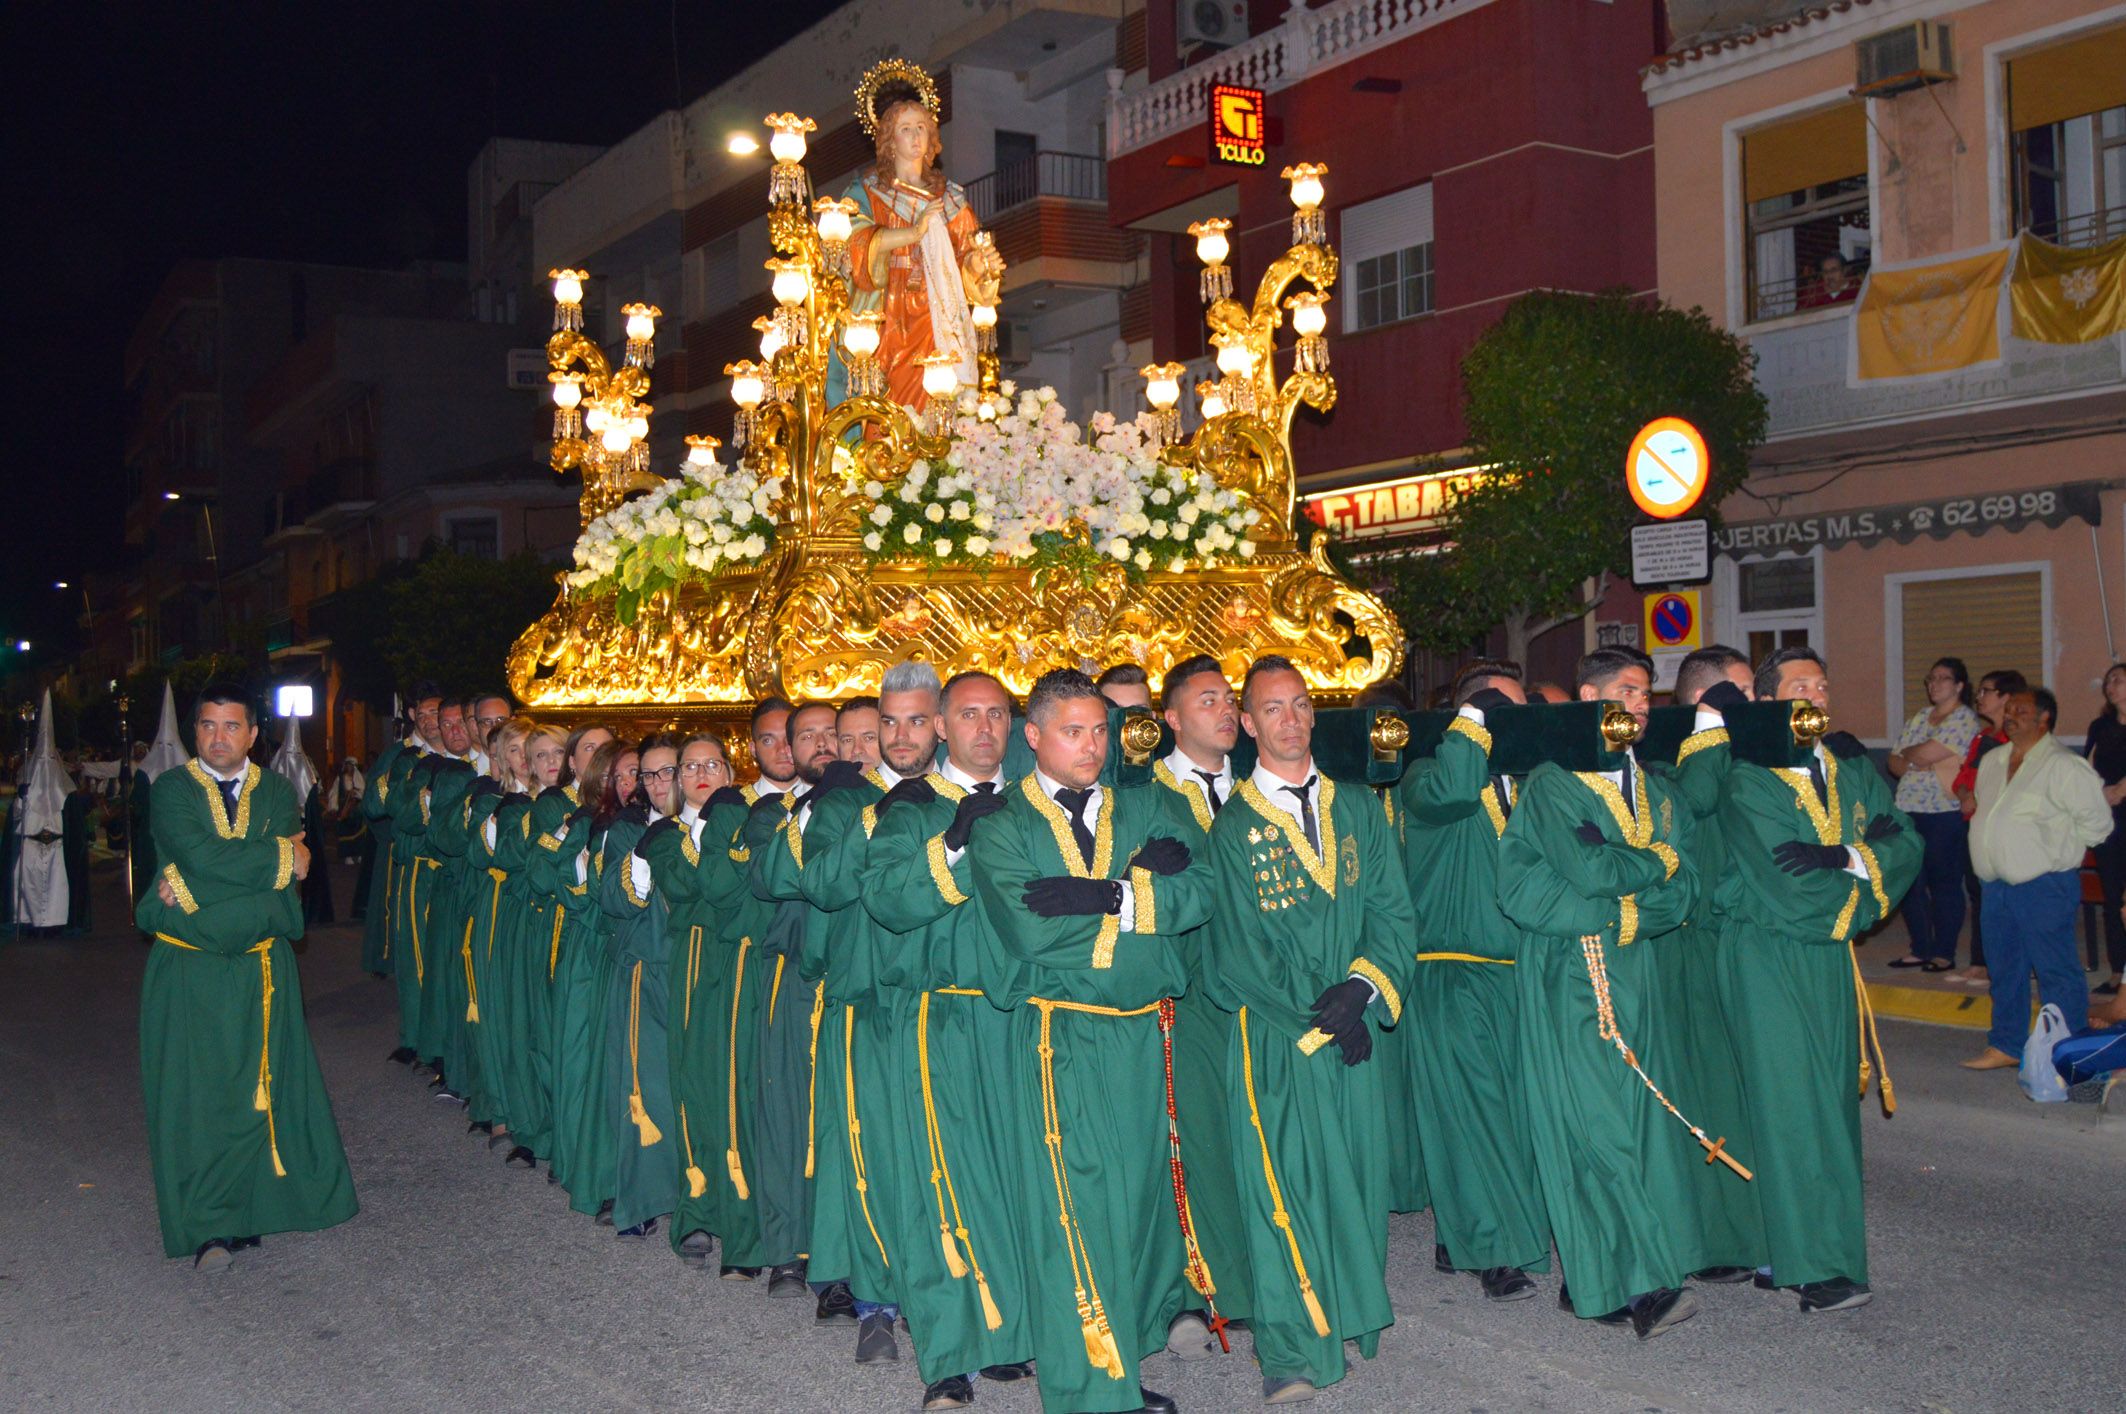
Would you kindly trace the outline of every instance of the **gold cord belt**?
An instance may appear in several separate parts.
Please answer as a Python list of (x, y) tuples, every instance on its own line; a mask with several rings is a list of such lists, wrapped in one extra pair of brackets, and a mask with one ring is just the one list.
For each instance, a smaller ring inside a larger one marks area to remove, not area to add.
[[(261, 1051), (254, 1095), (254, 1110), (265, 1113), (269, 1142), (269, 1149), (276, 1177), (286, 1177), (286, 1171), (277, 1147), (277, 1135), (272, 1105), (272, 1076), (270, 1068), (270, 1043), (271, 1003), (274, 989), (269, 951), (277, 939), (268, 938), (246, 951), (259, 957), (262, 987)], [(156, 939), (185, 951), (200, 952), (204, 950), (168, 934), (156, 933)]]
[[(935, 1107), (929, 1047), (929, 1017), (931, 993), (925, 991), (919, 1003), (918, 1030), (919, 1067), (926, 1133), (931, 1163), (931, 1181), (937, 1200), (942, 1249), (950, 1276), (959, 1280), (973, 1271), (987, 1329), (996, 1330), (1002, 1326), (1002, 1317), (972, 1245), (949, 1170), (943, 1138)], [(964, 989), (943, 989), (954, 995), (969, 995)], [(952, 1217), (948, 1225), (946, 1214), (948, 1198)]]
[(643, 1099), (639, 1073), (639, 1042), (642, 974), (644, 964), (638, 960), (634, 965), (631, 982), (631, 1000), (629, 1024), (629, 1044), (632, 1088), (629, 1099), (630, 1117), (637, 1128), (640, 1147), (650, 1147), (662, 1142), (663, 1135), (647, 1112)]

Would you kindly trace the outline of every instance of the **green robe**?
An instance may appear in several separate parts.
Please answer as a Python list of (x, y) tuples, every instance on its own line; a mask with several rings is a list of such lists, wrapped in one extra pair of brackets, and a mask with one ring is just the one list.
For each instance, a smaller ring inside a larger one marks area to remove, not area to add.
[[(1672, 781), (1679, 806), (1692, 815), (1691, 858), (1701, 882), (1698, 900), (1683, 928), (1649, 942), (1664, 1012), (1672, 1019), (1649, 1040), (1652, 1065), (1679, 1108), (1738, 1156), (1756, 1156), (1761, 1150), (1750, 1127), (1728, 1014), (1717, 983), (1723, 937), (1717, 902), (1718, 884), (1730, 866), (1720, 815), (1731, 758), (1725, 728), (1694, 732), (1680, 745), (1674, 767), (1649, 767)], [(1703, 1163), (1703, 1150), (1681, 1125), (1670, 1126), (1669, 1141), (1680, 1147), (1692, 1178), (1687, 1205), (1677, 1212), (1675, 1225), (1687, 1266), (1693, 1271), (1715, 1266), (1759, 1267), (1768, 1261), (1758, 1191), (1722, 1165)]]
[(1375, 1355), (1379, 1331), (1395, 1319), (1385, 1281), (1391, 1135), (1379, 1057), (1352, 1067), (1313, 1025), (1313, 1004), (1324, 990), (1356, 974), (1377, 991), (1367, 1019), (1376, 1033), (1400, 1020), (1415, 964), (1409, 944), (1415, 925), (1409, 890), (1391, 827), (1372, 792), (1323, 777), (1319, 789), (1320, 851), (1308, 845), (1297, 819), (1248, 780), (1240, 783), (1210, 833), (1215, 939), (1207, 971), (1214, 998), (1237, 1013), (1229, 1064), (1242, 1082), (1227, 1092), (1227, 1130), (1233, 1154), (1254, 1160), (1240, 1190), (1254, 1277), (1253, 1339), (1264, 1377), (1302, 1377), (1321, 1388), (1344, 1377), (1343, 1340), (1355, 1339), (1367, 1359)]
[(91, 798), (86, 790), (77, 787), (65, 800), (62, 811), (62, 851), (68, 879), (69, 906), (64, 931), (65, 936), (85, 936), (90, 929), (89, 855)]
[(968, 854), (949, 864), (942, 837), (966, 791), (939, 773), (925, 777), (938, 797), (926, 804), (900, 803), (875, 818), (862, 858), (861, 900), (879, 929), (871, 938), (878, 1031), (863, 1071), (880, 1079), (889, 1124), (865, 1126), (867, 1167), (892, 1169), (894, 1277), (927, 1383), (949, 1374), (1032, 1358), (1035, 1347), (1025, 1284), (1028, 1227), (1012, 1091), (992, 1062), (1013, 1048), (1014, 1016), (989, 1004), (976, 983), (982, 955), (992, 946), (979, 907), (968, 906), (975, 886)]
[(1416, 977), (1408, 997), (1409, 1021), (1404, 1027), (1412, 1113), (1429, 1169), (1440, 1178), (1432, 1193), (1437, 1240), (1457, 1268), (1478, 1271), (1502, 1266), (1547, 1271), (1552, 1236), (1535, 1168), (1522, 1066), (1517, 975), (1522, 935), (1497, 904), (1500, 844), (1513, 804), (1511, 783), (1502, 788), (1489, 769), (1490, 735), (1482, 726), (1457, 716), (1430, 759), (1416, 762), (1399, 787), (1406, 827), (1403, 856), (1416, 914)]
[(420, 748), (413, 741), (393, 741), (387, 745), (372, 764), (358, 809), (372, 839), (376, 865), (370, 870), (370, 893), (364, 918), (362, 965), (365, 971), (384, 976), (392, 970), (389, 934), (392, 878), (395, 872), (391, 856), (392, 826), (387, 787), (394, 768), (402, 757), (416, 755)]
[(574, 794), (558, 789), (545, 792), (536, 805), (535, 837), (528, 870), (533, 893), (549, 907), (550, 1028), (548, 1043), (553, 1132), (550, 1169), (568, 1192), (571, 1209), (590, 1215), (613, 1196), (616, 1144), (604, 1091), (606, 1001), (612, 985), (613, 962), (607, 946), (605, 916), (591, 890), (603, 879), (593, 864), (602, 865), (602, 837), (593, 838), (590, 817), (563, 825), (577, 804)]
[[(776, 902), (805, 904), (803, 948), (795, 969), (808, 1015), (812, 1072), (806, 1119), (807, 1177), (812, 1182), (807, 1273), (813, 1282), (848, 1281), (858, 1299), (892, 1304), (900, 1299), (893, 1259), (902, 1246), (898, 1215), (912, 1171), (895, 1160), (906, 1148), (894, 1144), (900, 1124), (889, 1116), (886, 1099), (889, 1071), (876, 1045), (882, 1026), (877, 1013), (875, 924), (857, 903), (870, 835), (866, 812), (887, 789), (886, 778), (874, 768), (856, 785), (829, 793), (809, 812), (801, 828), (794, 818), (754, 860), (755, 891)], [(940, 1373), (964, 1373), (964, 1364)]]
[[(1173, 1206), (1159, 1005), (1187, 985), (1181, 937), (1208, 918), (1208, 875), (1200, 861), (1170, 878), (1128, 868), (1132, 856), (1150, 837), (1171, 832), (1163, 802), (1146, 791), (1101, 790), (1091, 867), (1080, 858), (1067, 815), (1028, 775), (1008, 792), (1009, 805), (977, 825), (970, 844), (971, 874), (989, 934), (975, 982), (993, 1005), (1014, 1010), (1010, 1051), (991, 1060), (1010, 1089), (1007, 1141), (1015, 1149), (1027, 1243), (1029, 1305), (1044, 1408), (1083, 1411), (1133, 1410), (1142, 1406), (1135, 1361), (1165, 1346), (1168, 1324), (1187, 1298), (1181, 1237)], [(1039, 918), (1023, 906), (1023, 889), (1037, 877), (1129, 879), (1135, 894), (1133, 931), (1124, 936), (1115, 915)]]
[(669, 950), (665, 929), (667, 908), (653, 887), (639, 886), (632, 867), (633, 850), (645, 827), (628, 820), (616, 820), (606, 835), (599, 901), (609, 920), (613, 975), (606, 1010), (605, 1100), (615, 1141), (614, 1225), (623, 1230), (672, 1212), (680, 1190), (679, 1133), (672, 1104), (666, 1030)]
[[(753, 848), (750, 888), (772, 911), (767, 923), (751, 934), (754, 944), (748, 982), (760, 1000), (755, 1038), (757, 1060), (748, 1118), (752, 1157), (749, 1171), (760, 1230), (759, 1262), (769, 1265), (785, 1265), (805, 1254), (810, 1236), (816, 1145), (813, 1140), (815, 1113), (813, 1002), (820, 996), (818, 982), (808, 984), (798, 975), (811, 910), (800, 897), (781, 899), (764, 875), (781, 850), (785, 859), (802, 859), (801, 838), (786, 813), (777, 823), (777, 835)], [(854, 1014), (844, 1010), (840, 1035), (844, 1055), (854, 1052)], [(775, 805), (762, 807), (773, 819)]]
[(308, 1034), (292, 941), (303, 933), (289, 840), (301, 827), (293, 792), (282, 778), (249, 764), (232, 825), (215, 782), (196, 761), (164, 773), (156, 782), (153, 816), (157, 857), (179, 903), (166, 907), (152, 888), (138, 902), (135, 921), (158, 940), (147, 961), (140, 1012), (140, 1049), (151, 1162), (166, 1256), (187, 1256), (207, 1241), (330, 1227), (353, 1216), (358, 1207), (340, 1139)]
[[(1719, 979), (1732, 1023), (1754, 1148), (1742, 1156), (1752, 1166), (1774, 1280), (1789, 1287), (1840, 1277), (1868, 1281), (1859, 1104), (1872, 1068), (1858, 1015), (1866, 1004), (1850, 941), (1888, 915), (1910, 885), (1920, 865), (1924, 844), (1870, 761), (1823, 755), (1827, 800), (1820, 802), (1806, 772), (1733, 764), (1720, 814), (1730, 855), (1718, 889), (1723, 920)], [(1868, 876), (1821, 868), (1795, 877), (1774, 864), (1772, 850), (1786, 840), (1854, 847)], [(1863, 837), (1871, 821), (1888, 818), (1901, 830), (1871, 844)], [(1893, 1104), (1885, 1076), (1884, 1109)]]
[[(1517, 970), (1521, 1008), (1521, 1053), (1537, 1172), (1575, 1311), (1584, 1317), (1602, 1316), (1655, 1289), (1680, 1287), (1688, 1269), (1672, 1218), (1687, 1202), (1690, 1179), (1682, 1152), (1661, 1129), (1676, 1123), (1619, 1050), (1619, 1041), (1644, 1058), (1655, 1031), (1674, 1022), (1662, 1012), (1650, 952), (1638, 942), (1679, 928), (1696, 901), (1698, 879), (1688, 853), (1690, 818), (1667, 783), (1631, 766), (1634, 806), (1607, 779), (1544, 764), (1530, 774), (1499, 846), (1500, 907), (1524, 932)], [(1583, 821), (1595, 823), (1605, 843), (1588, 846), (1574, 834)], [(1608, 1012), (1599, 1003), (1591, 951), (1607, 980)]]
[[(1379, 1071), (1386, 1126), (1384, 1133), (1389, 1173), (1389, 1212), (1394, 1213), (1417, 1213), (1434, 1206), (1413, 1088), (1414, 1048), (1422, 1042), (1415, 1028), (1397, 1025), (1382, 1032), (1375, 1038), (1373, 1059)], [(1396, 856), (1401, 859), (1407, 842), (1407, 812), (1400, 806), (1396, 787), (1372, 787), (1388, 823)]]
[[(1215, 946), (1216, 930), (1208, 925), (1180, 938), (1189, 978), (1187, 990), (1175, 999), (1172, 1044), (1174, 1098), (1190, 1224), (1195, 1250), (1185, 1272), (1191, 1287), (1210, 1297), (1220, 1317), (1245, 1321), (1253, 1312), (1253, 1281), (1245, 1212), (1241, 1205), (1236, 1153), (1228, 1141), (1227, 1105), (1240, 1076), (1230, 1069), (1236, 1014), (1215, 1002), (1205, 983), (1208, 952)], [(1206, 858), (1213, 817), (1206, 794), (1196, 781), (1179, 781), (1163, 760), (1154, 764), (1153, 777), (1175, 834), (1197, 856)]]
[(385, 958), (392, 966), (399, 1013), (399, 1045), (414, 1050), (423, 1061), (433, 1058), (422, 1051), (420, 1025), (421, 999), (426, 987), (426, 964), (422, 934), (436, 887), (435, 864), (420, 854), (428, 824), (423, 790), (413, 779), (413, 769), (427, 753), (411, 747), (396, 758), (388, 775), (379, 777), (370, 792), (383, 813), (374, 824), (388, 822), (389, 848), (385, 867), (387, 915)]
[(483, 872), (475, 883), (467, 856), (473, 823), (467, 796), (476, 775), (470, 768), (452, 768), (437, 775), (426, 804), (428, 820), (423, 846), (425, 857), (435, 860), (435, 887), (422, 937), (427, 983), (422, 996), (421, 1022), (425, 1055), (438, 1058), (453, 1091), (470, 1101), (482, 1083), (469, 1029), (475, 983), (471, 937), (475, 891), (484, 892), (489, 881)]

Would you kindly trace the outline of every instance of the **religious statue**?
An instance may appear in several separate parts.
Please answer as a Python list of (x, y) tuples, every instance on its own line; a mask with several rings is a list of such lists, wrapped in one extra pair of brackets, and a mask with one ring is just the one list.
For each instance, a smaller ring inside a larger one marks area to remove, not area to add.
[(946, 179), (938, 162), (942, 153), (936, 85), (920, 67), (903, 60), (886, 60), (869, 71), (857, 92), (858, 121), (876, 143), (877, 160), (843, 194), (856, 205), (849, 247), (852, 312), (881, 314), (881, 336), (877, 355), (889, 399), (918, 410), (925, 405), (920, 359), (941, 349), (959, 355), (960, 387), (976, 384), (976, 336), (969, 305), (996, 301), (1005, 264), (992, 245), (978, 238), (981, 228), (963, 187)]

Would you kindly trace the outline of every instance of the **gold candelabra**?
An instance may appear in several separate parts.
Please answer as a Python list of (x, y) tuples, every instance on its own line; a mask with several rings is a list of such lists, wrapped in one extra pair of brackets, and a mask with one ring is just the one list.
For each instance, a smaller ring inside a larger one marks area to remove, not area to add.
[(654, 487), (658, 479), (649, 472), (648, 435), (651, 405), (644, 400), (649, 392), (658, 307), (637, 302), (623, 307), (625, 342), (621, 367), (613, 368), (603, 348), (583, 331), (583, 283), (590, 277), (586, 271), (563, 268), (550, 271), (556, 304), (554, 331), (547, 346), (555, 411), (550, 465), (558, 472), (580, 469), (584, 483), (580, 514), (584, 525), (621, 503), (632, 491)]

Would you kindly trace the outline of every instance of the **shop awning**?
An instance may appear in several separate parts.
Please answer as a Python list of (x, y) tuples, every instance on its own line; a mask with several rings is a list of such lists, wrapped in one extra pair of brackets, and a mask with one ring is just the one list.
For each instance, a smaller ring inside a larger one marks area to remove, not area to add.
[(2045, 488), (1972, 496), (1953, 496), (1890, 505), (1758, 521), (1724, 522), (1714, 532), (1714, 553), (1733, 557), (1807, 552), (1819, 546), (1865, 545), (1888, 539), (1905, 544), (1923, 536), (1942, 540), (1959, 533), (1979, 534), (1994, 529), (2017, 531), (2037, 524), (2055, 528), (2073, 519), (2101, 526), (2101, 493), (2109, 483), (2083, 482)]

